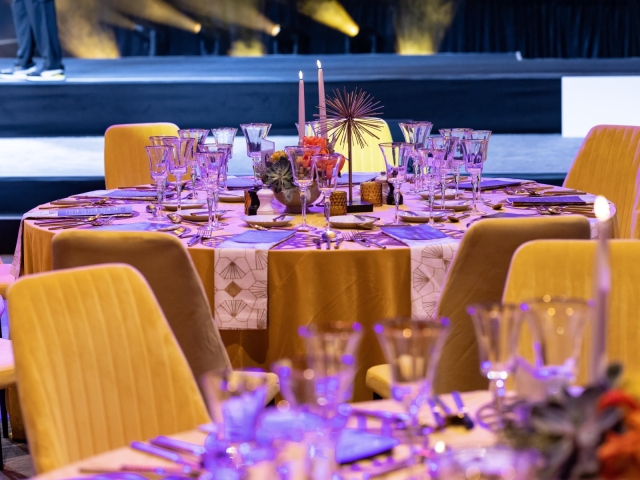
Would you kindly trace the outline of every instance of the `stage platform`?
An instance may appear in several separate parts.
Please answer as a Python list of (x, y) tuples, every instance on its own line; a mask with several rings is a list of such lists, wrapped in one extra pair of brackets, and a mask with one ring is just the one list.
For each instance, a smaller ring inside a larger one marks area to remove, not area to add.
[[(297, 113), (298, 71), (303, 70), (306, 82), (307, 117), (311, 119), (317, 104), (317, 56), (293, 56), (287, 55), (256, 58), (208, 57), (141, 57), (112, 60), (91, 60), (69, 59), (65, 61), (68, 78), (67, 82), (42, 84), (0, 81), (0, 137), (83, 135), (101, 135), (108, 126), (119, 123), (170, 121), (184, 127), (208, 127), (232, 125), (249, 122), (268, 122), (273, 124), (272, 134), (293, 135)], [(519, 61), (515, 54), (441, 54), (433, 56), (410, 57), (390, 55), (347, 55), (321, 56), (327, 89), (362, 87), (384, 105), (383, 116), (386, 120), (413, 119), (429, 119), (438, 127), (460, 126), (489, 129), (497, 133), (559, 133), (561, 129), (561, 77), (566, 76), (607, 75), (636, 75), (640, 73), (640, 59), (526, 59)], [(0, 59), (0, 69), (12, 64), (12, 59)]]

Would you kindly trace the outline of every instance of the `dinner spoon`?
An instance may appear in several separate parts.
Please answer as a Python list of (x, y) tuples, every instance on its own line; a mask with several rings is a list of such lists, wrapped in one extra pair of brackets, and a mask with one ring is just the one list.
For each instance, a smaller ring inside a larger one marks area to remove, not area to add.
[(471, 215), (468, 213), (464, 214), (457, 215), (451, 215), (446, 218), (452, 223), (457, 223), (462, 219), (466, 218)]

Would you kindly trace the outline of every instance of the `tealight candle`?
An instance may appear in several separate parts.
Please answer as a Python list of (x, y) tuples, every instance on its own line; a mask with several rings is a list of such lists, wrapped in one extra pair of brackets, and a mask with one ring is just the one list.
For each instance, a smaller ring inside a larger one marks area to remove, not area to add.
[(298, 121), (299, 141), (299, 145), (303, 145), (304, 134), (305, 130), (305, 111), (304, 88), (303, 74), (301, 70), (299, 73), (299, 104)]
[(604, 196), (598, 196), (594, 203), (594, 212), (598, 222), (598, 242), (595, 261), (594, 279), (595, 312), (593, 321), (591, 351), (589, 371), (590, 381), (596, 381), (606, 368), (607, 320), (608, 298), (611, 287), (611, 278), (608, 247), (610, 210), (608, 201)]

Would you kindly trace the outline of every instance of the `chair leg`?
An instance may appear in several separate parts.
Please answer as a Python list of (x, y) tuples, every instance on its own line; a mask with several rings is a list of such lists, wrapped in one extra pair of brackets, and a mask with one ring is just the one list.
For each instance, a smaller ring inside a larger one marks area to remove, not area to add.
[(9, 438), (9, 428), (8, 415), (6, 405), (6, 390), (2, 389), (0, 392), (0, 414), (2, 426), (2, 438)]

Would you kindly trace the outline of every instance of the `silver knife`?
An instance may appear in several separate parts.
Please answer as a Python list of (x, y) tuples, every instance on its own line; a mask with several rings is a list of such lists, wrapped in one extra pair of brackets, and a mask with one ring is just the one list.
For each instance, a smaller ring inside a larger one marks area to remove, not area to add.
[(201, 235), (194, 235), (187, 243), (187, 245), (190, 247), (195, 245), (201, 241), (202, 237)]
[(457, 407), (458, 411), (458, 415), (462, 415), (464, 423), (465, 428), (469, 430), (474, 429), (474, 423), (469, 414), (467, 409), (464, 404), (458, 391), (452, 391), (451, 394), (454, 401)]
[(366, 238), (366, 242), (367, 241), (373, 244), (379, 248), (384, 249), (386, 249), (386, 246), (376, 241), (371, 239), (372, 238)]
[(165, 436), (159, 436), (149, 441), (152, 445), (171, 450), (189, 453), (196, 456), (199, 456), (205, 453), (206, 450), (204, 446), (202, 446), (195, 444), (175, 439)]
[(177, 453), (141, 442), (135, 441), (131, 443), (131, 448), (146, 453), (168, 460), (177, 464), (187, 465), (195, 469), (199, 469), (199, 465), (194, 462), (190, 462)]

